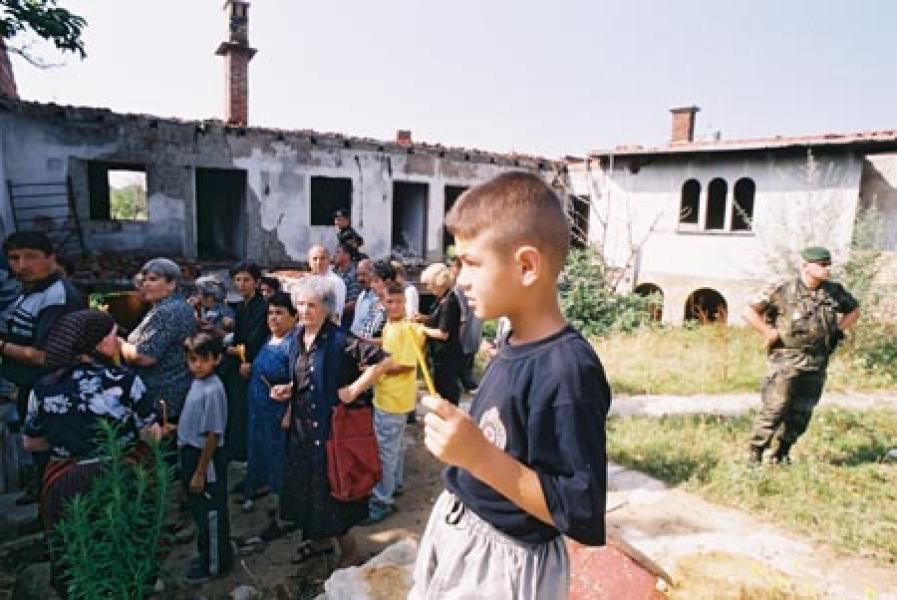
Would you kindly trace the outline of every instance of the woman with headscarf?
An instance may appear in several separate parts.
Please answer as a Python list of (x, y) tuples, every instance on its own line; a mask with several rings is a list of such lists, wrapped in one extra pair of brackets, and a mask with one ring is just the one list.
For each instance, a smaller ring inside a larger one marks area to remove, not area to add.
[(457, 296), (453, 291), (454, 279), (450, 270), (444, 263), (433, 263), (421, 273), (421, 281), (430, 292), (434, 294), (435, 300), (429, 315), (419, 315), (416, 320), (424, 324), (423, 331), (427, 338), (428, 353), (432, 367), (435, 388), (439, 395), (457, 406), (460, 398), (460, 386), (458, 380), (463, 360), (463, 353), (460, 340), (461, 310)]
[(356, 543), (349, 530), (365, 520), (368, 514), (368, 498), (347, 502), (333, 499), (327, 475), (326, 443), (331, 434), (331, 414), (339, 402), (350, 404), (372, 385), (389, 363), (383, 350), (375, 344), (357, 337), (334, 324), (331, 318), (336, 304), (335, 293), (328, 280), (319, 276), (306, 276), (293, 289), (299, 322), (292, 383), (273, 386), (271, 394), (275, 400), (289, 401), (287, 451), (280, 504), (280, 518), (291, 524), (287, 528), (301, 528), (302, 539), (293, 557), (293, 562), (301, 562), (314, 556), (333, 551), (332, 537), (337, 539), (341, 552), (340, 567), (355, 564), (359, 560)]
[(165, 400), (168, 419), (176, 422), (192, 380), (187, 367), (183, 343), (185, 339), (195, 333), (197, 326), (193, 309), (178, 291), (178, 280), (182, 272), (176, 263), (166, 258), (154, 258), (145, 263), (139, 273), (142, 277), (140, 293), (144, 300), (152, 303), (152, 307), (142, 320), (121, 345), (121, 356), (130, 365), (134, 367), (146, 385), (149, 398), (155, 402)]
[(51, 533), (63, 515), (63, 508), (72, 497), (88, 490), (92, 479), (99, 471), (97, 432), (101, 420), (113, 424), (120, 439), (129, 444), (136, 443), (140, 435), (158, 438), (160, 433), (153, 401), (146, 395), (143, 382), (133, 371), (114, 362), (119, 346), (116, 323), (107, 313), (82, 310), (61, 317), (53, 326), (46, 349), (46, 366), (52, 371), (36, 383), (31, 393), (24, 432), (24, 447), (31, 451), (50, 451), (51, 459), (44, 476), (41, 505), (41, 513), (47, 533)]

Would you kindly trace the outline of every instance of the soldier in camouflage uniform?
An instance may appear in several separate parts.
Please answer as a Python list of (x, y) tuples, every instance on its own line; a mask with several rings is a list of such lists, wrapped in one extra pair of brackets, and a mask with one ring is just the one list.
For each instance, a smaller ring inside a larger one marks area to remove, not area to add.
[(829, 357), (844, 336), (844, 331), (855, 323), (859, 316), (858, 302), (839, 283), (830, 281), (831, 254), (826, 248), (810, 246), (801, 252), (800, 277), (769, 285), (747, 306), (742, 316), (745, 321), (764, 336), (768, 350), (767, 371), (761, 390), (761, 408), (755, 422), (750, 441), (750, 460), (754, 463), (762, 462), (763, 453), (775, 439), (776, 445), (770, 460), (775, 463), (790, 463), (789, 450), (806, 429), (823, 389)]

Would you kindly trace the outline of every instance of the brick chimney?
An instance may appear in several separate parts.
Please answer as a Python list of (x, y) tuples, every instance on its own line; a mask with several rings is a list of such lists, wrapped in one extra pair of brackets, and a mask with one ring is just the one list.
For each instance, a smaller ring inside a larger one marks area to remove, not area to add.
[(412, 145), (412, 134), (411, 130), (397, 130), (396, 135), (396, 144), (403, 147), (408, 147)]
[(671, 142), (674, 144), (689, 143), (694, 140), (694, 129), (696, 117), (696, 113), (700, 110), (696, 105), (670, 109), (672, 116)]
[(225, 58), (225, 119), (228, 124), (242, 126), (248, 124), (248, 64), (258, 51), (248, 45), (248, 18), (249, 2), (245, 0), (226, 0), (224, 9), (228, 16), (229, 29), (228, 34), (228, 41), (222, 42), (215, 53)]
[(16, 99), (19, 98), (12, 68), (3, 39), (0, 37), (0, 97), (4, 97)]

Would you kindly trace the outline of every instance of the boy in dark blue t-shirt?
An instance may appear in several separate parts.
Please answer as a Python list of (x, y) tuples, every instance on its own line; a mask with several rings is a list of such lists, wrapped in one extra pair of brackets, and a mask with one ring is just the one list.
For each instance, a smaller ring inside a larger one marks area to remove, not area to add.
[(569, 563), (563, 535), (588, 545), (602, 545), (605, 540), (606, 465), (605, 422), (611, 396), (601, 364), (588, 342), (566, 322), (558, 304), (556, 282), (569, 248), (569, 224), (559, 199), (539, 177), (526, 173), (507, 173), (465, 192), (446, 217), (446, 227), (455, 237), (463, 267), (458, 282), (477, 318), (486, 319), (507, 315), (513, 330), (485, 373), (468, 415), (441, 398), (425, 397), (422, 403), (432, 411), (425, 417), (425, 444), (436, 457), (449, 465), (444, 474), (446, 489), (435, 505), (420, 545), (410, 598), (477, 597), (500, 598), (567, 598), (570, 578)]

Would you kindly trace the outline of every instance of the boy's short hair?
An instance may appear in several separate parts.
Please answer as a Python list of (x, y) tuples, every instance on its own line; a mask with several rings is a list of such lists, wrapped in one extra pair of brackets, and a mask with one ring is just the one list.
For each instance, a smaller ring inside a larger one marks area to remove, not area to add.
[(241, 261), (229, 270), (231, 277), (235, 277), (238, 273), (245, 272), (249, 274), (254, 280), (258, 281), (262, 278), (262, 273), (260, 267), (256, 263), (247, 261)]
[(21, 231), (10, 234), (3, 243), (3, 251), (8, 254), (12, 250), (25, 250), (25, 249), (42, 251), (46, 256), (55, 255), (55, 250), (51, 241), (48, 236), (41, 232), (35, 231)]
[(390, 280), (385, 283), (385, 290), (387, 295), (401, 295), (404, 299), (404, 288), (401, 284), (394, 280)]
[(220, 336), (207, 332), (202, 331), (195, 334), (187, 338), (184, 343), (184, 347), (187, 353), (194, 354), (203, 357), (220, 358), (224, 353), (224, 347), (223, 340)]
[(549, 258), (559, 272), (566, 258), (569, 247), (570, 225), (561, 202), (552, 189), (537, 175), (525, 172), (509, 172), (498, 176), (463, 193), (445, 217), (445, 226), (452, 235), (469, 240), (487, 231), (498, 252), (509, 252), (522, 244), (532, 245)]
[(278, 291), (270, 296), (267, 302), (269, 307), (274, 306), (284, 308), (288, 311), (290, 315), (294, 316), (297, 314), (297, 310), (294, 305), (291, 298), (286, 292)]

